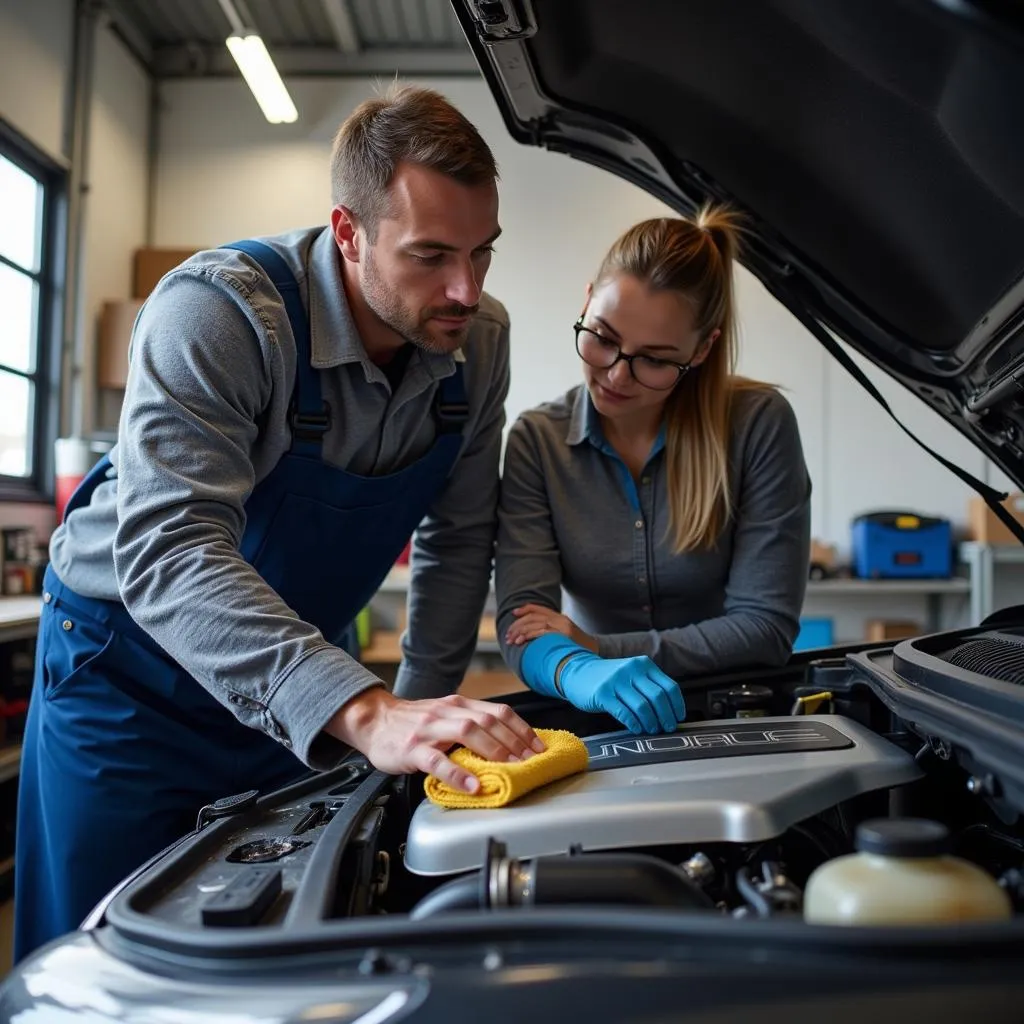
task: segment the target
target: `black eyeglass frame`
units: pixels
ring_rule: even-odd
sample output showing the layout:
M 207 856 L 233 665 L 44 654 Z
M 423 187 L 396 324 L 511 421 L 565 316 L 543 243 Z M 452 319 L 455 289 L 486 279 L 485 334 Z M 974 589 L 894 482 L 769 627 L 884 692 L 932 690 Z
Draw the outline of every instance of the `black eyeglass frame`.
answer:
M 692 368 L 692 359 L 684 364 L 669 360 L 658 359 L 665 365 L 674 367 L 677 371 L 677 378 L 669 385 L 658 387 L 648 384 L 638 378 L 633 365 L 633 360 L 640 358 L 651 359 L 655 357 L 638 354 L 628 355 L 623 353 L 619 344 L 613 340 L 584 325 L 581 316 L 573 325 L 577 355 L 584 362 L 593 368 L 610 370 L 620 361 L 625 361 L 634 380 L 642 386 L 652 390 L 667 391 L 675 387 Z M 580 350 L 580 335 L 584 332 L 593 336 L 606 346 L 613 346 L 618 350 L 615 359 L 609 364 L 595 364 L 586 359 Z

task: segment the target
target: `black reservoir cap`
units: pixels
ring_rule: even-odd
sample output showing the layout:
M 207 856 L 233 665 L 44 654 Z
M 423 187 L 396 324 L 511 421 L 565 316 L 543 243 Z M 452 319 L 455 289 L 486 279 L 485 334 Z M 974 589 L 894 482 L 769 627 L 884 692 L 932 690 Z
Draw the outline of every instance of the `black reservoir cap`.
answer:
M 873 819 L 860 824 L 856 830 L 855 847 L 860 852 L 894 857 L 911 858 L 938 856 L 949 853 L 950 837 L 948 829 L 941 823 L 927 819 L 897 818 L 893 819 Z

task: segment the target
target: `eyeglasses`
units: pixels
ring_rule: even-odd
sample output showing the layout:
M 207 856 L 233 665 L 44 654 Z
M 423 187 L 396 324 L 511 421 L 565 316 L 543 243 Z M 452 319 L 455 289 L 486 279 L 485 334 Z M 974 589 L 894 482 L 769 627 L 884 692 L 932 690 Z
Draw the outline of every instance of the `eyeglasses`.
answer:
M 582 360 L 592 367 L 609 370 L 621 360 L 626 362 L 634 379 L 643 386 L 655 390 L 668 390 L 675 386 L 691 368 L 691 362 L 683 364 L 645 355 L 625 355 L 617 343 L 584 325 L 579 319 L 574 325 L 577 353 Z

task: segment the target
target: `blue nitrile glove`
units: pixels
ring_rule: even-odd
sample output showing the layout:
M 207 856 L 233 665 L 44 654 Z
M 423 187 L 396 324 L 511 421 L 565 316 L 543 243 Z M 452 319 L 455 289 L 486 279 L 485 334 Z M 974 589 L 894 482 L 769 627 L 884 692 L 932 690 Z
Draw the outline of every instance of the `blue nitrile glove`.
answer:
M 583 711 L 609 713 L 631 731 L 637 733 L 674 732 L 678 723 L 685 719 L 685 705 L 679 687 L 646 656 L 605 660 L 560 634 L 545 634 L 526 645 L 520 667 L 525 681 L 537 692 L 564 698 Z M 554 677 L 557 666 L 568 655 L 573 655 L 564 662 L 556 689 Z

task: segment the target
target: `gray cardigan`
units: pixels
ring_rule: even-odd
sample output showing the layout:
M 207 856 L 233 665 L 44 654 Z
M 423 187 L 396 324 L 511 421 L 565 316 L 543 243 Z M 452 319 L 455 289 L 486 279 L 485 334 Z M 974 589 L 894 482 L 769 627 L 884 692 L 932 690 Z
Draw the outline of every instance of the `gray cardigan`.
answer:
M 730 478 L 736 509 L 713 550 L 675 554 L 667 537 L 669 509 L 664 444 L 660 437 L 638 483 L 602 435 L 598 417 L 583 385 L 559 399 L 523 414 L 510 430 L 503 471 L 496 564 L 499 638 L 506 661 L 518 672 L 523 648 L 508 647 L 503 639 L 516 607 L 529 601 L 562 611 L 598 640 L 600 654 L 609 658 L 648 654 L 663 671 L 677 678 L 740 666 L 781 664 L 787 659 L 798 630 L 808 571 L 811 487 L 793 409 L 778 391 L 741 392 L 736 403 L 730 442 Z

